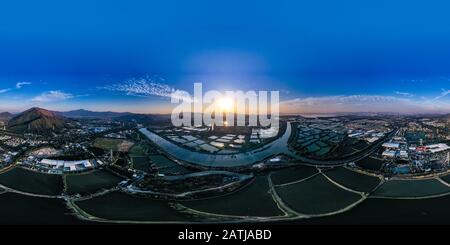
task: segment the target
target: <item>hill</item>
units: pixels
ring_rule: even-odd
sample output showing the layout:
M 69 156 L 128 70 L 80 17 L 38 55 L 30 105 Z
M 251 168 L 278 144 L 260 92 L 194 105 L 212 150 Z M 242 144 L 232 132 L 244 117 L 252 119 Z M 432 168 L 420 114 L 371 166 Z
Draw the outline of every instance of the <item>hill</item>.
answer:
M 69 118 L 98 118 L 105 119 L 110 118 L 108 119 L 115 118 L 125 116 L 132 114 L 133 113 L 125 112 L 113 112 L 109 111 L 103 112 L 98 112 L 81 109 L 77 110 L 75 110 L 63 112 L 54 112 L 58 115 L 63 116 Z
M 147 125 L 151 124 L 156 125 L 162 124 L 165 125 L 170 122 L 171 118 L 170 119 L 170 115 L 160 114 L 130 114 L 128 115 L 123 116 L 119 117 L 113 119 L 116 121 L 123 122 L 132 122 Z
M 13 117 L 14 115 L 8 112 L 1 112 L 0 115 L 0 121 L 7 121 Z
M 67 127 L 67 119 L 53 112 L 40 108 L 32 108 L 10 119 L 8 123 L 7 130 L 18 133 L 47 133 L 55 131 L 59 131 Z

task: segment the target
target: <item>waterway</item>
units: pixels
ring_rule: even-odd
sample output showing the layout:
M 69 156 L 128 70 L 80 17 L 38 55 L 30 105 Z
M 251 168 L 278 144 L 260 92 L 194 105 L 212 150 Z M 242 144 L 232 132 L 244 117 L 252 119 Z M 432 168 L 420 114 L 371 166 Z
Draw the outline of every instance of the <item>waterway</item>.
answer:
M 167 153 L 173 157 L 189 163 L 210 167 L 236 167 L 247 166 L 261 161 L 274 155 L 285 153 L 283 154 L 293 155 L 288 149 L 288 141 L 292 131 L 290 122 L 287 122 L 287 126 L 283 135 L 274 141 L 257 149 L 244 153 L 221 155 L 196 152 L 192 151 L 177 145 L 145 128 L 141 128 L 140 131 L 143 134 Z

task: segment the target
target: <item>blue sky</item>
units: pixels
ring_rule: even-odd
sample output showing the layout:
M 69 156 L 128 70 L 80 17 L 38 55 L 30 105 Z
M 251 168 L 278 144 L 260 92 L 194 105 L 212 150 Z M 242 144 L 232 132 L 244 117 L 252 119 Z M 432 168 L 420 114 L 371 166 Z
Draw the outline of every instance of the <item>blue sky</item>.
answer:
M 20 111 L 34 105 L 59 110 L 79 109 L 149 112 L 168 112 L 171 106 L 167 98 L 153 93 L 131 93 L 125 90 L 112 89 L 125 84 L 136 85 L 136 81 L 163 84 L 175 89 L 192 90 L 194 82 L 203 82 L 205 89 L 280 90 L 284 112 L 316 112 L 389 111 L 410 113 L 417 112 L 450 112 L 450 18 L 448 11 L 450 4 L 445 1 L 292 1 L 179 1 L 33 1 L 2 1 L 0 8 L 0 104 L 0 110 Z

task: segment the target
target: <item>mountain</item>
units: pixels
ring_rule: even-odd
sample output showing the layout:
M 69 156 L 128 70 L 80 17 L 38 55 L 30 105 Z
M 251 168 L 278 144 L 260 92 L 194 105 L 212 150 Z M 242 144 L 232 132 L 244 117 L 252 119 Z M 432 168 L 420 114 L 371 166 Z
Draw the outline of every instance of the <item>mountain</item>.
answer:
M 146 124 L 166 122 L 170 122 L 170 115 L 162 115 L 144 114 L 140 114 L 128 112 L 113 112 L 109 111 L 103 112 L 98 112 L 81 109 L 77 110 L 62 112 L 55 112 L 56 114 L 67 118 L 82 119 L 110 119 L 121 122 L 133 122 L 137 123 Z
M 1 112 L 0 115 L 0 121 L 7 121 L 13 117 L 14 115 L 8 112 Z
M 132 122 L 142 124 L 153 124 L 170 123 L 171 118 L 169 114 L 128 114 L 130 115 L 121 116 L 113 119 L 116 121 L 123 122 Z
M 450 123 L 450 114 L 446 114 L 448 115 L 445 115 L 445 120 L 448 122 L 446 123 Z
M 51 111 L 40 108 L 35 107 L 23 112 L 9 120 L 7 130 L 19 133 L 48 133 L 54 131 L 59 131 L 67 127 L 67 119 Z
M 54 112 L 58 115 L 69 118 L 98 118 L 103 119 L 107 118 L 109 119 L 130 115 L 133 113 L 125 112 L 113 112 L 109 111 L 103 112 L 98 112 L 81 109 L 77 110 L 75 110 L 63 112 Z

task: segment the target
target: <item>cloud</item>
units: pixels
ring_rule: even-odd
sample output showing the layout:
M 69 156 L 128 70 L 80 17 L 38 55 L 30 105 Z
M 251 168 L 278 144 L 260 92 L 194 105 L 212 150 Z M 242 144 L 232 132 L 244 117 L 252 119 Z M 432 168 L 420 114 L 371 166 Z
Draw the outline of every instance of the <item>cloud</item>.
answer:
M 32 101 L 37 102 L 48 102 L 61 101 L 69 99 L 74 98 L 74 95 L 57 90 L 58 91 L 50 91 L 44 92 L 40 95 L 33 98 Z
M 111 86 L 102 87 L 102 89 L 113 91 L 122 92 L 128 95 L 137 96 L 145 96 L 143 97 L 151 96 L 155 96 L 170 97 L 171 93 L 175 92 L 175 89 L 166 84 L 155 82 L 155 80 L 150 78 L 143 78 L 135 79 L 133 78 L 121 83 L 110 85 Z
M 342 95 L 338 96 L 308 97 L 280 102 L 280 110 L 284 113 L 325 113 L 348 112 L 385 112 L 408 113 L 446 113 L 450 112 L 450 104 L 444 102 L 434 103 L 430 101 L 414 100 L 409 97 L 383 96 L 378 95 Z
M 33 84 L 30 82 L 18 82 L 14 88 L 10 88 L 0 89 L 0 94 L 3 93 L 5 93 L 11 91 L 15 89 L 21 89 L 23 86 Z
M 17 83 L 16 84 L 16 89 L 20 89 L 24 86 L 26 85 L 30 85 L 33 83 L 29 82 L 19 82 Z
M 179 100 L 183 100 L 190 101 L 191 99 L 188 94 L 183 91 L 174 88 L 167 84 L 160 82 L 165 80 L 162 78 L 158 78 L 158 79 L 146 77 L 145 78 L 131 79 L 127 80 L 127 81 L 100 88 L 111 91 L 120 92 L 130 96 L 149 97 L 161 97 L 174 98 Z
M 439 100 L 442 98 L 443 98 L 450 94 L 450 90 L 442 89 L 441 90 L 441 94 L 433 99 L 434 101 Z
M 0 94 L 3 93 L 4 93 L 8 92 L 12 90 L 11 88 L 8 88 L 4 89 L 0 89 Z
M 406 97 L 410 97 L 408 98 L 413 97 L 414 97 L 414 95 L 410 93 L 406 92 L 404 92 L 396 91 L 395 94 L 400 95 Z
M 419 83 L 425 82 L 427 80 L 421 79 L 410 79 L 408 80 L 403 80 L 404 82 Z

